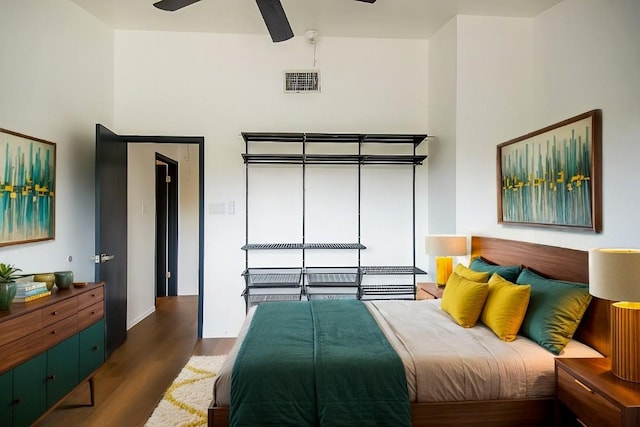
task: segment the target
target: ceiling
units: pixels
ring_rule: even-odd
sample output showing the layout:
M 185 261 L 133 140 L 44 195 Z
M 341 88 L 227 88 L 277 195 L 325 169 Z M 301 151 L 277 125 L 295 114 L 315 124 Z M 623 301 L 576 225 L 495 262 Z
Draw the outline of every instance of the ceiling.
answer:
M 300 36 L 308 29 L 316 29 L 320 36 L 381 38 L 408 38 L 427 39 L 456 15 L 506 16 L 511 17 L 534 17 L 562 0 L 379 0 L 373 4 L 350 0 L 281 0 L 295 35 Z M 269 35 L 254 0 L 203 0 L 175 12 L 166 12 L 153 7 L 154 0 L 71 0 L 115 29 L 257 34 Z

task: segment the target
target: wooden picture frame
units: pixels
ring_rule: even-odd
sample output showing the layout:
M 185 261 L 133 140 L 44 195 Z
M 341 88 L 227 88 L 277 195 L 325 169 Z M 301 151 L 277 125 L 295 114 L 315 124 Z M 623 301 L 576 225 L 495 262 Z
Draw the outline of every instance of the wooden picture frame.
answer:
M 0 246 L 4 246 L 41 241 L 55 239 L 55 182 L 56 160 L 56 144 L 52 142 L 0 128 Z
M 497 145 L 497 211 L 499 224 L 526 225 L 601 232 L 601 110 L 593 110 Z

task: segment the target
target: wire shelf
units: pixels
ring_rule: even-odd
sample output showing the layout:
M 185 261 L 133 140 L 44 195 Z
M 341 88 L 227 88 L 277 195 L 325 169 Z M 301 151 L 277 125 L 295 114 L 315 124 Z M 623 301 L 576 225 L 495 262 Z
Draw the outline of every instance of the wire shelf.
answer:
M 383 284 L 365 284 L 360 286 L 364 294 L 413 294 L 415 289 L 414 285 L 405 285 Z
M 361 277 L 360 270 L 356 267 L 333 267 L 329 268 L 321 267 L 307 267 L 305 272 L 307 279 L 308 287 L 317 286 L 358 286 Z
M 300 287 L 301 285 L 302 269 L 298 268 L 248 268 L 243 274 L 248 288 L 255 287 Z
M 304 142 L 311 143 L 372 143 L 395 144 L 405 144 L 410 143 L 417 146 L 425 140 L 429 136 L 426 134 L 364 134 L 342 133 L 297 133 L 273 132 L 269 133 L 265 132 L 242 132 L 243 139 L 247 142 L 293 142 L 300 143 Z
M 414 266 L 362 266 L 361 269 L 363 274 L 376 275 L 410 275 L 415 274 L 424 275 L 428 274 L 423 270 Z
M 336 249 L 340 250 L 345 249 L 366 249 L 366 246 L 358 243 L 308 243 L 304 244 L 300 243 L 254 243 L 252 244 L 248 244 L 241 247 L 242 250 L 278 250 L 301 249 Z
M 255 154 L 243 153 L 242 155 L 245 164 L 316 164 L 339 165 L 343 164 L 348 165 L 361 164 L 365 165 L 369 164 L 392 165 L 401 164 L 418 165 L 422 165 L 428 155 L 384 155 L 362 154 L 347 154 L 343 155 L 331 154 Z

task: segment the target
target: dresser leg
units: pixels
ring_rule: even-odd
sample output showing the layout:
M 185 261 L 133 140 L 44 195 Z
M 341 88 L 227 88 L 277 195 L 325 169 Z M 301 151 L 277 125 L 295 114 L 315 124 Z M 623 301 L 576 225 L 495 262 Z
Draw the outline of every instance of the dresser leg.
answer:
M 95 403 L 95 398 L 94 383 L 94 379 L 92 376 L 89 380 L 90 394 L 90 398 L 91 402 L 90 406 L 92 406 L 93 407 Z

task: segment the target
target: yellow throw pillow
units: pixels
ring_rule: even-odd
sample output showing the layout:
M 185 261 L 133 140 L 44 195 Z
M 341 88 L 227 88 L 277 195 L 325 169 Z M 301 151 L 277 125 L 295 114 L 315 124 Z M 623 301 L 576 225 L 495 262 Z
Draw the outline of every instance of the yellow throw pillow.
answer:
M 488 281 L 490 273 L 488 272 L 478 272 L 470 269 L 462 264 L 457 264 L 453 272 L 469 280 L 476 282 L 480 282 L 485 283 Z
M 450 277 L 445 288 L 441 302 L 441 309 L 453 317 L 457 324 L 464 327 L 471 327 L 475 326 L 482 311 L 488 292 L 488 284 L 470 280 L 454 272 Z
M 480 317 L 481 322 L 491 329 L 501 340 L 509 342 L 515 340 L 517 334 L 525 316 L 529 302 L 531 289 L 531 285 L 517 285 L 510 282 L 500 276 L 496 273 L 494 273 L 488 283 L 488 294 L 484 308 Z

